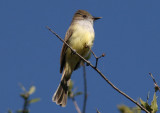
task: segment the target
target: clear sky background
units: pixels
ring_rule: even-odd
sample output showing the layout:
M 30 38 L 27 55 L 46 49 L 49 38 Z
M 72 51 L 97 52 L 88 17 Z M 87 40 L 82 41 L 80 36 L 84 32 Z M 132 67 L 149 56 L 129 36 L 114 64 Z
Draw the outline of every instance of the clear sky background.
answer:
M 153 81 L 152 80 L 148 73 L 152 72 L 160 86 L 160 0 L 88 0 L 1 0 L 0 3 L 0 113 L 5 113 L 9 108 L 14 111 L 18 109 L 22 108 L 23 102 L 19 95 L 22 91 L 17 83 L 22 83 L 27 89 L 33 84 L 38 88 L 31 98 L 40 97 L 41 101 L 30 106 L 31 113 L 77 113 L 71 100 L 68 100 L 67 107 L 65 108 L 61 108 L 51 101 L 53 93 L 54 93 L 60 81 L 61 75 L 59 72 L 60 65 L 59 61 L 62 44 L 54 35 L 45 28 L 45 26 L 49 26 L 62 37 L 63 39 L 72 19 L 73 14 L 79 9 L 83 9 L 88 11 L 94 16 L 100 16 L 104 18 L 95 22 L 94 26 L 96 34 L 93 50 L 97 55 L 106 54 L 106 56 L 99 61 L 98 67 L 106 76 L 110 80 L 123 91 L 137 101 L 140 97 L 145 101 L 147 94 L 150 90 L 150 101 L 152 100 L 154 89 Z M 87 82 L 88 88 L 87 113 L 95 113 L 97 107 L 101 113 L 118 113 L 117 105 L 121 104 L 125 104 L 133 108 L 135 105 L 110 87 L 94 70 L 87 66 Z M 78 90 L 83 92 L 83 78 L 82 67 L 80 69 L 74 72 L 72 76 L 75 86 Z M 76 99 L 80 108 L 82 108 L 83 100 L 83 96 L 78 96 Z M 90 60 L 94 65 L 95 61 L 93 56 Z M 160 102 L 158 98 L 158 103 L 160 106 Z

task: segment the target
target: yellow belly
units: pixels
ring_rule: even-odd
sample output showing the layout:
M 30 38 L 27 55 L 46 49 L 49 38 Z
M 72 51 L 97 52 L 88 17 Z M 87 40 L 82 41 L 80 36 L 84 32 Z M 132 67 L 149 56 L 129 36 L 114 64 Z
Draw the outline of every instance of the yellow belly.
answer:
M 74 49 L 81 55 L 84 57 L 88 54 L 89 51 L 89 47 L 90 49 L 93 45 L 94 37 L 94 31 L 90 31 L 87 29 L 86 29 L 82 26 L 75 26 L 75 29 L 72 35 L 69 40 L 69 45 Z M 87 46 L 88 48 L 86 48 Z
M 88 57 L 90 48 L 93 46 L 94 36 L 94 30 L 92 30 L 93 28 L 91 25 L 92 29 L 91 30 L 87 30 L 89 29 L 84 27 L 85 26 L 74 25 L 73 29 L 73 33 L 71 37 L 69 38 L 68 43 L 72 48 L 82 56 L 85 58 Z M 80 59 L 77 55 L 73 54 L 72 53 L 70 49 L 68 48 L 66 52 L 66 65 L 65 67 L 68 73 L 72 73 L 72 72 L 75 68 L 75 67 L 80 60 Z

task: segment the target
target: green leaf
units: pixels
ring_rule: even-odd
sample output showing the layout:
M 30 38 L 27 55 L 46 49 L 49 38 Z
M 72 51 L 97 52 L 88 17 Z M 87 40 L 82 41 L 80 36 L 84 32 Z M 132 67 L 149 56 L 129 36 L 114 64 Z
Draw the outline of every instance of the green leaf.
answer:
M 146 105 L 146 102 L 144 101 L 140 98 L 141 106 L 142 104 L 145 108 Z
M 121 106 L 118 106 L 119 111 L 122 113 L 134 113 L 130 108 L 124 105 L 119 105 Z
M 158 107 L 157 102 L 156 92 L 155 91 L 153 98 L 153 99 L 151 103 L 152 112 L 155 113 L 158 111 Z
M 71 98 L 73 97 L 73 90 L 72 92 L 73 86 L 73 82 L 74 81 L 70 80 L 68 88 L 68 97 Z
M 74 81 L 70 80 L 69 85 L 69 90 L 70 92 L 73 88 L 73 82 Z
M 80 95 L 84 94 L 81 92 L 76 92 L 74 95 L 74 97 Z
M 140 98 L 141 105 L 145 107 L 147 110 L 151 112 L 152 110 L 152 109 L 148 103 L 144 101 Z
M 28 92 L 29 95 L 33 94 L 35 92 L 36 88 L 35 86 L 31 86 L 29 91 Z
M 141 110 L 138 106 L 134 107 L 131 108 L 125 105 L 119 105 L 118 108 L 121 113 L 141 113 Z
M 130 109 L 135 113 L 141 113 L 141 109 L 137 106 Z
M 29 104 L 38 102 L 39 100 L 40 102 L 40 98 L 34 98 L 36 99 L 31 99 L 29 102 Z

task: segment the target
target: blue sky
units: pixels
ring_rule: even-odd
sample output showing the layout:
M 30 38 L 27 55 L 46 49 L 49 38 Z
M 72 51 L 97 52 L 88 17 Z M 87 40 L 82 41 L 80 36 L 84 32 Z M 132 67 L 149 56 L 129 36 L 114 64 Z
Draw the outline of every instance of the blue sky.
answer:
M 48 26 L 58 33 L 61 37 L 65 37 L 65 33 L 69 26 L 73 15 L 78 9 L 82 9 L 86 10 L 95 16 L 99 16 L 103 17 L 102 19 L 97 21 L 94 25 L 96 34 L 93 50 L 97 55 L 106 54 L 106 56 L 99 60 L 98 68 L 105 74 L 108 79 L 112 81 L 115 85 L 134 99 L 137 100 L 141 97 L 145 101 L 148 92 L 150 91 L 150 101 L 154 92 L 153 83 L 148 73 L 151 72 L 159 83 L 160 85 L 160 14 L 159 16 L 160 9 L 159 5 L 160 1 L 156 0 L 133 0 L 135 1 L 127 0 L 98 0 L 83 0 L 79 1 L 75 0 L 68 0 L 66 1 L 58 0 L 0 0 L 0 12 L 1 16 L 0 21 L 0 98 L 0 112 L 2 113 L 6 112 L 9 108 L 14 111 L 22 107 L 23 101 L 19 95 L 22 91 L 17 83 L 21 83 L 28 88 L 32 85 L 36 85 L 37 89 L 35 94 L 31 98 L 40 97 L 41 101 L 30 106 L 31 113 L 67 113 L 76 112 L 76 111 L 71 100 L 68 100 L 67 107 L 65 108 L 61 108 L 51 101 L 52 96 L 58 86 L 61 76 L 59 72 L 60 65 L 59 62 L 62 43 L 44 27 Z M 111 88 L 94 70 L 87 66 L 88 101 L 87 99 L 87 113 L 95 112 L 97 107 L 102 113 L 118 113 L 117 105 L 121 104 L 125 104 L 134 108 L 135 105 Z M 75 86 L 79 91 L 83 91 L 83 78 L 82 67 L 80 69 L 74 72 L 72 76 Z M 80 108 L 82 108 L 83 100 L 83 96 L 78 96 L 76 99 Z M 94 65 L 95 61 L 93 56 L 90 60 Z M 159 98 L 157 103 L 160 103 Z

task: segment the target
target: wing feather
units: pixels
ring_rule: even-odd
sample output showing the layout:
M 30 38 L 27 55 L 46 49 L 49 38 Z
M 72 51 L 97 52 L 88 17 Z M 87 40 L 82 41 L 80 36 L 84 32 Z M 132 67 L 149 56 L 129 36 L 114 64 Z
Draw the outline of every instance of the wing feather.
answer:
M 67 48 L 66 44 L 63 43 L 63 44 L 60 57 L 60 73 L 62 73 L 65 63 L 65 61 L 66 51 L 68 47 Z M 69 38 L 72 36 L 73 31 L 70 27 L 66 33 L 64 41 L 66 41 L 68 43 Z

